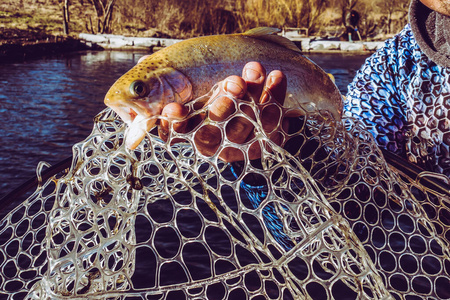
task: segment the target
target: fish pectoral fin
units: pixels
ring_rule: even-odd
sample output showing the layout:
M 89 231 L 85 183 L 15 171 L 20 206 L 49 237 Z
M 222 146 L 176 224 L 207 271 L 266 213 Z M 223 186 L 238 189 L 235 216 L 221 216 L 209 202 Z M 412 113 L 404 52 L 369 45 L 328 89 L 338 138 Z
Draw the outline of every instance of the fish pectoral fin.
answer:
M 258 27 L 249 30 L 241 34 L 244 35 L 249 36 L 258 39 L 263 40 L 274 43 L 291 50 L 301 53 L 301 50 L 290 40 L 282 36 L 277 35 L 277 33 L 281 31 L 277 28 L 265 27 Z
M 179 71 L 171 68 L 168 72 L 164 72 L 164 74 L 160 76 L 161 81 L 164 87 L 165 97 L 168 101 L 166 102 L 172 102 L 185 103 L 192 99 L 192 85 L 188 78 L 184 74 Z

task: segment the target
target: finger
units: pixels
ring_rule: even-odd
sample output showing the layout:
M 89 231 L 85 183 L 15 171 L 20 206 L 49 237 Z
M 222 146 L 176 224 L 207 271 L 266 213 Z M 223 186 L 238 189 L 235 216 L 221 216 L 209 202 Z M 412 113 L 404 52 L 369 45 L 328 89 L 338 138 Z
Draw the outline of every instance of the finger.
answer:
M 252 123 L 250 121 L 243 117 L 234 117 L 227 123 L 226 128 L 226 135 L 229 141 L 240 144 L 244 143 L 248 138 L 251 132 L 252 133 L 254 128 Z
M 226 135 L 229 141 L 236 143 L 241 143 L 245 142 L 248 136 L 253 130 L 253 124 L 244 117 L 233 117 L 226 125 Z M 223 87 L 223 91 L 234 98 L 243 99 L 247 91 L 247 84 L 245 80 L 238 76 L 229 76 L 224 82 Z M 218 119 L 222 120 L 228 117 L 236 111 L 236 103 L 227 97 L 223 97 L 215 101 L 210 108 Z M 255 119 L 252 108 L 245 106 L 241 106 L 241 110 L 251 118 Z M 216 113 L 220 111 L 220 115 Z
M 210 156 L 214 155 L 222 142 L 222 137 L 221 132 L 219 128 L 212 125 L 205 125 L 196 132 L 194 136 L 194 142 L 199 152 L 206 156 Z
M 158 131 L 159 135 L 162 139 L 166 141 L 169 134 L 170 129 L 170 122 L 173 122 L 173 130 L 180 132 L 184 132 L 186 127 L 187 121 L 181 121 L 179 122 L 175 121 L 185 117 L 188 113 L 188 109 L 180 103 L 174 103 L 170 103 L 165 106 L 162 111 L 161 115 L 168 119 L 161 119 L 159 128 L 158 126 Z
M 228 147 L 226 148 L 224 148 L 219 155 L 219 158 L 223 161 L 229 163 L 238 161 L 242 161 L 245 159 L 242 151 L 236 148 Z
M 211 103 L 209 109 L 209 115 L 212 120 L 217 121 L 222 121 L 236 111 L 236 107 L 234 101 L 230 98 L 235 98 L 242 99 L 246 93 L 247 87 L 245 82 L 240 76 L 230 76 L 220 83 L 220 87 L 217 92 L 211 98 L 207 103 Z M 217 127 L 212 125 L 206 125 L 198 130 L 194 137 L 194 141 L 198 149 L 203 155 L 210 156 L 216 152 L 222 140 L 221 130 Z
M 236 111 L 235 102 L 225 95 L 225 94 L 238 99 L 242 99 L 247 91 L 247 86 L 245 80 L 238 76 L 230 76 L 221 83 L 222 89 L 219 89 L 218 94 L 211 97 L 211 101 L 213 101 L 209 109 L 210 118 L 215 121 L 220 121 L 225 119 L 229 116 Z
M 282 72 L 277 70 L 271 72 L 267 77 L 267 78 L 263 94 L 261 97 L 260 102 L 262 104 L 273 103 L 277 102 L 278 104 L 283 105 L 286 94 L 287 82 L 286 78 Z M 282 113 L 280 107 L 274 104 L 275 105 L 268 105 L 264 107 L 261 113 L 261 120 L 263 128 L 266 133 L 270 133 L 280 127 L 280 120 Z
M 246 81 L 247 87 L 247 94 L 250 99 L 259 99 L 264 87 L 264 83 L 266 78 L 266 71 L 264 67 L 260 63 L 256 62 L 248 62 L 245 66 L 242 72 L 242 78 Z
M 274 71 L 270 72 L 267 78 L 265 86 L 264 91 L 260 99 L 261 104 L 267 103 L 269 101 L 276 101 L 283 106 L 286 95 L 287 83 L 287 79 L 285 75 L 279 70 Z
M 261 146 L 259 142 L 257 141 L 256 141 L 251 145 L 250 146 L 248 150 L 248 158 L 251 160 L 259 159 L 261 156 Z

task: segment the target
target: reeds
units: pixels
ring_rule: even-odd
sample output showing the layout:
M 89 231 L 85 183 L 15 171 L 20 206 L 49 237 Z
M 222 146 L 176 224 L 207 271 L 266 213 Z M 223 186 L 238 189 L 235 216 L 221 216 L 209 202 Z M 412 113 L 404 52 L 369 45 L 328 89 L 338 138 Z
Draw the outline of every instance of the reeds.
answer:
M 240 32 L 259 26 L 265 26 L 281 28 L 286 27 L 306 28 L 312 34 L 319 32 L 323 33 L 328 31 L 336 35 L 336 27 L 343 28 L 345 11 L 356 10 L 361 13 L 360 32 L 364 37 L 376 34 L 375 29 L 382 27 L 383 16 L 392 15 L 392 11 L 405 8 L 405 4 L 410 0 L 397 0 L 391 3 L 399 9 L 390 7 L 390 11 L 383 14 L 381 7 L 388 7 L 379 2 L 384 0 L 288 0 L 194 0 L 189 1 L 177 0 L 148 1 L 132 0 L 117 0 L 115 9 L 113 30 L 126 31 L 130 34 L 145 35 L 145 31 L 152 28 L 148 34 L 156 32 L 173 37 L 184 38 L 201 35 Z M 397 32 L 405 25 L 405 19 L 395 23 Z
M 187 1 L 175 0 L 155 1 L 117 0 L 115 15 L 115 27 L 121 30 L 127 28 L 139 31 L 143 28 L 154 28 L 159 31 L 180 37 L 188 37 L 197 35 L 231 33 L 244 31 L 257 26 L 281 27 L 305 27 L 311 30 L 319 23 L 318 18 L 326 8 L 327 0 L 280 0 L 276 1 L 264 0 L 238 0 L 234 1 L 224 0 L 199 0 Z
M 317 34 L 331 36 L 335 36 L 344 29 L 344 16 L 347 11 L 354 10 L 358 11 L 362 17 L 358 29 L 365 38 L 380 33 L 398 32 L 406 23 L 406 17 L 407 5 L 410 0 L 188 0 L 69 0 L 70 21 L 68 25 L 71 33 L 85 31 L 144 36 L 160 36 L 178 38 L 187 38 L 201 35 L 243 32 L 254 27 L 263 26 L 282 28 L 286 27 L 305 28 L 312 35 Z M 56 27 L 48 27 L 44 30 L 54 34 L 62 31 L 63 18 L 62 7 L 64 1 L 58 0 L 19 0 L 20 12 L 40 16 L 44 19 L 52 20 L 57 17 Z M 0 9 L 10 12 L 18 9 L 17 0 L 2 0 L 0 4 Z M 99 8 L 108 6 L 109 2 L 113 2 L 111 19 L 107 19 Z M 20 22 L 25 23 L 26 20 L 18 19 L 14 26 L 20 28 Z M 107 25 L 98 27 L 103 23 Z

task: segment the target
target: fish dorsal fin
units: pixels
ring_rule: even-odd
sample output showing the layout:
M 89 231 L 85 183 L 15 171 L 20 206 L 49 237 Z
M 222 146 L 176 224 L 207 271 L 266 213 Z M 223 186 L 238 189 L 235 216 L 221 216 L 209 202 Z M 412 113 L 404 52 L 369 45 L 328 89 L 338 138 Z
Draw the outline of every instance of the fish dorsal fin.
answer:
M 281 31 L 277 28 L 265 27 L 258 27 L 249 30 L 243 33 L 243 35 L 249 36 L 254 38 L 263 40 L 271 42 L 277 44 L 286 48 L 297 52 L 301 52 L 301 51 L 293 42 L 286 38 L 278 35 L 276 34 Z

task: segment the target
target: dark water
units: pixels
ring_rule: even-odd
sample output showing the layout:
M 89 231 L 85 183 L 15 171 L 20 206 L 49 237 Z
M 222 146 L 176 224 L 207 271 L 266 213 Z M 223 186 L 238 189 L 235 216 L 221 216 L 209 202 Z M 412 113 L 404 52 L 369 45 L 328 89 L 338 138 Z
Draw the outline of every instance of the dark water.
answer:
M 104 108 L 103 98 L 108 89 L 116 79 L 134 65 L 144 53 L 104 51 L 72 54 L 57 58 L 34 60 L 20 63 L 0 64 L 0 126 L 2 130 L 0 136 L 0 198 L 35 174 L 35 170 L 39 161 L 45 161 L 54 164 L 71 155 L 71 146 L 82 140 L 90 134 L 94 116 Z M 367 56 L 345 54 L 321 54 L 308 56 L 327 71 L 335 76 L 336 82 L 341 92 L 346 93 L 346 87 Z

